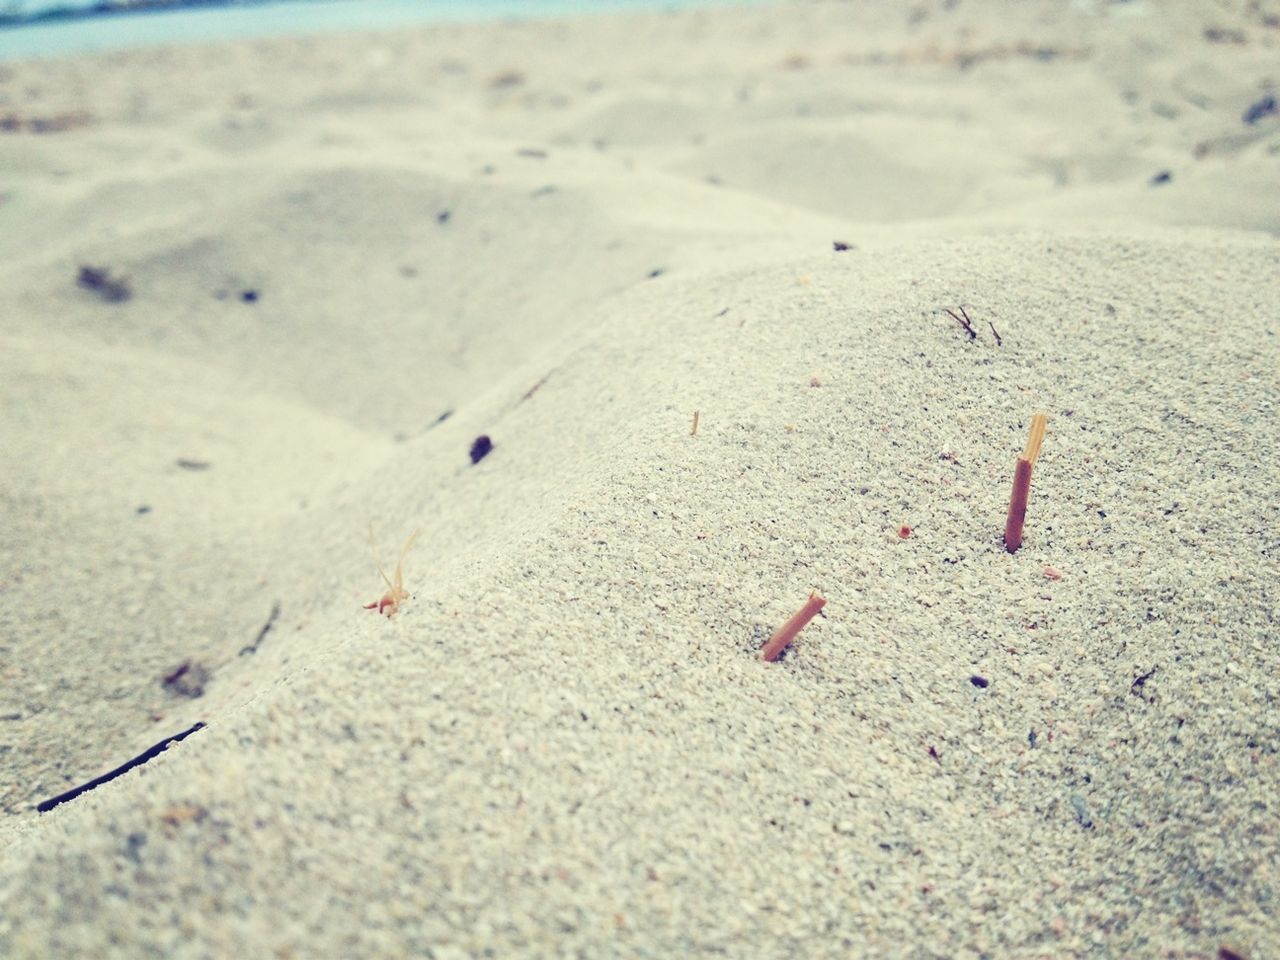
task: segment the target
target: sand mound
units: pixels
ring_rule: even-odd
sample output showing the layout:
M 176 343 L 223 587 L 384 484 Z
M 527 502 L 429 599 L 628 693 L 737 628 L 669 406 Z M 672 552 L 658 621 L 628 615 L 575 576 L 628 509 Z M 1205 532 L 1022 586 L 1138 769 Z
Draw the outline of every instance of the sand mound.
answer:
M 0 731 L 8 776 L 1 782 L 0 955 L 47 956 L 1250 956 L 1276 952 L 1277 649 L 1278 335 L 1277 204 L 1259 188 L 1274 171 L 1276 117 L 1242 121 L 1278 39 L 1253 6 L 1204 23 L 1189 9 L 1156 17 L 1033 4 L 1001 18 L 962 9 L 909 17 L 800 2 L 745 10 L 439 29 L 409 36 L 277 41 L 12 66 L 0 90 L 14 111 L 83 110 L 94 122 L 54 134 L 2 133 L 16 160 L 0 201 L 0 299 L 5 459 L 0 481 Z M 1014 461 L 1035 411 L 1050 418 L 1019 552 L 1000 542 Z M 360 608 L 384 591 L 366 544 L 370 523 L 388 572 L 406 535 L 421 531 L 403 566 L 410 597 L 392 620 Z M 138 768 L 43 814 L 34 806 L 199 723 L 206 725 Z M 778 664 L 761 663 L 759 647 L 816 590 L 829 602 Z M 943 311 L 965 305 L 974 337 Z

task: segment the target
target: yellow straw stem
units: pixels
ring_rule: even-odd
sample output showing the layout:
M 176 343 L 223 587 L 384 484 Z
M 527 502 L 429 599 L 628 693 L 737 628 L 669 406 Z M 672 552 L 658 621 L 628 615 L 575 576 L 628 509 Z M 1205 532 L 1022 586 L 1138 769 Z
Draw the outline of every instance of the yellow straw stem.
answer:
M 1042 413 L 1035 413 L 1033 417 L 1028 441 L 1022 457 L 1027 460 L 1034 466 L 1039 454 L 1046 430 L 1046 415 Z
M 804 606 L 773 634 L 762 650 L 762 659 L 769 662 L 776 661 L 785 649 L 800 631 L 825 605 L 826 600 L 815 592 L 811 594 Z

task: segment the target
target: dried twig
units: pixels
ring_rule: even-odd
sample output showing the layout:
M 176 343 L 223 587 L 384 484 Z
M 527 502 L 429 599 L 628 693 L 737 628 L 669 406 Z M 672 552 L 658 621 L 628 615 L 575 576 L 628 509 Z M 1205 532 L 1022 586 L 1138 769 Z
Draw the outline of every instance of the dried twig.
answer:
M 699 423 L 700 411 L 695 410 L 693 414 L 692 426 L 691 431 L 691 435 L 696 435 L 698 430 Z
M 988 324 L 996 340 L 998 347 L 1002 346 L 1002 338 L 996 329 L 991 321 L 988 321 Z
M 1143 691 L 1144 684 L 1158 671 L 1158 665 L 1154 665 L 1151 670 L 1135 678 L 1131 683 L 1130 694 L 1152 703 L 1154 698 L 1152 700 L 1148 700 Z
M 1013 486 L 1004 535 L 1004 541 L 1008 552 L 1013 553 L 1020 547 L 1033 467 L 1039 454 L 1046 427 L 1046 415 L 1038 413 L 1033 416 L 1029 439 L 1023 453 L 1017 460 Z
M 827 600 L 815 593 L 811 594 L 804 606 L 773 634 L 762 650 L 762 658 L 766 661 L 775 662 L 799 632 L 822 608 Z
M 183 732 L 167 738 L 152 746 L 142 753 L 111 771 L 69 791 L 39 803 L 36 808 L 39 813 L 47 812 L 55 807 L 116 778 L 132 769 L 145 763 L 161 753 L 172 743 L 179 742 L 205 726 L 204 722 L 198 722 Z
M 280 615 L 281 609 L 278 601 L 273 603 L 268 619 L 260 629 L 253 643 L 241 649 L 239 655 L 243 656 L 244 654 L 256 653 L 260 645 L 268 633 L 272 628 Z
M 959 323 L 965 330 L 971 340 L 976 340 L 977 334 L 972 325 L 972 323 L 963 306 L 959 306 L 959 315 L 950 309 L 944 308 L 945 312 Z
M 550 379 L 551 371 L 539 380 L 517 401 L 517 405 L 532 398 L 535 393 Z

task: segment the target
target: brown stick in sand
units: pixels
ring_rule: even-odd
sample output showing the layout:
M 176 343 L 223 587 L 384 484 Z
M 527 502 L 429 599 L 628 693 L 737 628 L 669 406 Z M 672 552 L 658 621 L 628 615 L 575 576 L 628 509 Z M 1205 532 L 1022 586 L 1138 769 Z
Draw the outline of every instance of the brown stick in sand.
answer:
M 1024 522 L 1034 463 L 1038 457 L 1045 433 L 1046 419 L 1044 414 L 1037 413 L 1033 417 L 1028 441 L 1023 453 L 1017 460 L 1011 497 L 1004 535 L 1004 540 L 1007 551 L 1012 554 L 1021 546 Z
M 693 415 L 691 435 L 696 435 L 698 430 L 700 411 L 695 410 Z
M 976 340 L 977 334 L 972 325 L 972 323 L 963 306 L 959 306 L 959 315 L 950 309 L 944 308 L 944 311 L 959 323 L 965 330 L 971 340 Z
M 776 661 L 783 651 L 792 641 L 799 632 L 822 608 L 826 602 L 824 598 L 812 592 L 805 605 L 774 633 L 763 648 L 762 655 L 763 660 L 770 662 Z

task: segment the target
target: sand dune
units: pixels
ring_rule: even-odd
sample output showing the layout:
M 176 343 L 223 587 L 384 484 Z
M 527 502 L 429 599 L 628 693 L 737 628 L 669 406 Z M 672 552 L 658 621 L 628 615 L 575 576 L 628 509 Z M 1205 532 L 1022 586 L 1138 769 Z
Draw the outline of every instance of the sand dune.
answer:
M 1279 114 L 1244 115 L 1274 92 L 1280 13 L 1258 5 L 1031 4 L 904 9 L 822 2 L 140 51 L 0 67 L 0 369 L 0 758 L 0 956 L 539 956 L 1268 957 L 1280 953 L 1278 522 Z M 1035 411 L 1049 415 L 1020 551 L 1001 544 L 1013 466 Z M 360 608 L 385 591 L 366 543 L 371 525 L 387 572 L 407 534 L 421 531 L 403 563 L 409 598 L 392 620 Z M 814 590 L 829 602 L 779 663 L 761 663 L 759 648 Z M 205 726 L 141 766 L 43 814 L 36 807 L 199 722 Z M 115 300 L 76 279 L 88 265 L 128 292 Z M 965 306 L 974 338 L 943 310 Z

